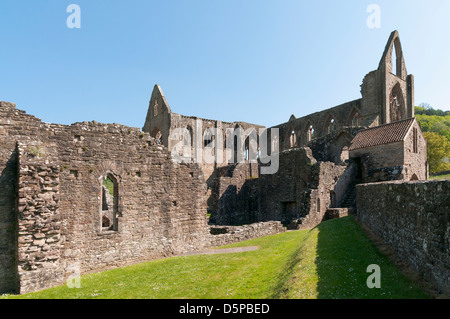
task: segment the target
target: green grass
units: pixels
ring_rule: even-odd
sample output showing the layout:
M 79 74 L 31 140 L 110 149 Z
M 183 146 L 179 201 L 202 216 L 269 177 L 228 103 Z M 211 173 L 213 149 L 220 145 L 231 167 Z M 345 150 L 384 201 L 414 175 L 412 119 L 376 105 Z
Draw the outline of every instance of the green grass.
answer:
M 435 176 L 431 175 L 429 178 L 429 179 L 434 180 L 449 179 L 450 179 L 450 174 L 445 174 L 447 175 L 433 175 Z
M 160 299 L 237 299 L 326 298 L 426 298 L 427 296 L 407 279 L 374 247 L 351 217 L 324 222 L 313 230 L 295 231 L 239 243 L 225 247 L 252 246 L 260 246 L 259 250 L 241 253 L 175 257 L 153 261 L 104 272 L 82 276 L 80 289 L 63 286 L 21 296 L 8 296 L 8 298 L 69 299 L 105 299 L 109 298 L 124 299 L 130 298 L 137 299 L 155 298 Z M 369 289 L 366 284 L 367 276 L 366 269 L 369 264 L 378 264 L 381 268 L 381 289 Z

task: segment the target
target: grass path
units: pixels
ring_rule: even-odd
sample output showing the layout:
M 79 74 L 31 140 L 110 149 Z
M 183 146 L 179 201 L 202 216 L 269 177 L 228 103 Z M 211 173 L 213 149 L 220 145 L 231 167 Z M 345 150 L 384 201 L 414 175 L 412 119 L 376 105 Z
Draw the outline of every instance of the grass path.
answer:
M 225 254 L 181 256 L 153 261 L 81 277 L 81 289 L 69 289 L 66 285 L 23 296 L 11 296 L 7 298 L 68 299 L 111 299 L 152 299 L 237 299 L 326 298 L 426 298 L 425 294 L 418 289 L 408 280 L 374 247 L 351 217 L 341 219 L 325 222 L 312 230 L 286 232 L 282 234 L 261 238 L 226 246 L 228 248 L 235 247 L 258 246 L 258 250 L 237 253 Z M 378 264 L 381 269 L 382 289 L 369 289 L 366 284 L 366 279 L 370 274 L 365 271 L 369 264 Z

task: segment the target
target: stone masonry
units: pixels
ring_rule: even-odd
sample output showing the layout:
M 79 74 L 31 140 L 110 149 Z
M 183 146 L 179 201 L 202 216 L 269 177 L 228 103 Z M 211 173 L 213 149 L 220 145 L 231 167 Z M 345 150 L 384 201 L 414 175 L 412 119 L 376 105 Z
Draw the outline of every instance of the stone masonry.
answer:
M 73 273 L 86 274 L 158 258 L 182 254 L 243 240 L 280 233 L 287 229 L 309 229 L 330 218 L 338 218 L 352 213 L 386 240 L 429 281 L 435 283 L 443 291 L 448 291 L 448 213 L 448 183 L 406 182 L 428 179 L 426 142 L 414 114 L 414 77 L 407 72 L 398 32 L 394 31 L 388 40 L 377 70 L 369 72 L 362 81 L 360 98 L 298 119 L 292 114 L 288 121 L 272 127 L 242 122 L 226 122 L 173 113 L 159 85 L 154 86 L 143 130 L 122 125 L 85 122 L 68 125 L 49 124 L 16 108 L 14 103 L 0 102 L 0 292 L 25 293 L 63 284 Z M 270 142 L 264 155 L 261 137 L 252 140 L 253 131 L 265 133 Z M 277 171 L 265 175 L 268 157 L 276 159 Z M 204 150 L 211 156 L 214 162 L 192 161 Z M 392 52 L 396 50 L 397 68 L 393 70 Z M 363 184 L 390 180 L 399 181 L 391 184 Z M 180 162 L 172 160 L 174 153 L 186 160 Z M 245 133 L 241 140 L 237 140 L 236 131 Z M 242 159 L 237 154 L 237 149 L 246 151 Z M 249 153 L 257 154 L 257 160 L 248 158 Z
M 440 294 L 450 295 L 450 181 L 441 181 L 388 182 L 357 185 L 357 197 L 358 221 L 364 225 L 392 250 L 394 257 L 413 269 L 419 276 Z

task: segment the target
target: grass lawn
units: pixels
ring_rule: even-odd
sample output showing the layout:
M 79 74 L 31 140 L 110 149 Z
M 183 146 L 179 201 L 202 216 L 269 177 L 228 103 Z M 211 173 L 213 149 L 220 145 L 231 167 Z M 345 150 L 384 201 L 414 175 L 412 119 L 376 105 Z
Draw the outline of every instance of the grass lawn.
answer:
M 63 286 L 21 296 L 6 296 L 6 298 L 61 299 L 107 299 L 111 298 L 132 299 L 179 299 L 183 298 L 196 299 L 275 299 L 294 298 L 298 299 L 333 298 L 427 298 L 427 296 L 397 270 L 384 255 L 380 254 L 351 217 L 324 222 L 313 230 L 295 231 L 239 243 L 225 247 L 260 246 L 259 250 L 240 253 L 173 257 L 144 263 L 100 273 L 82 276 L 80 289 Z M 370 274 L 365 271 L 370 264 L 379 264 L 381 271 L 381 288 L 369 289 L 365 283 Z
M 430 176 L 429 179 L 434 180 L 449 179 L 450 179 L 450 174 L 445 174 L 447 175 L 440 175 Z

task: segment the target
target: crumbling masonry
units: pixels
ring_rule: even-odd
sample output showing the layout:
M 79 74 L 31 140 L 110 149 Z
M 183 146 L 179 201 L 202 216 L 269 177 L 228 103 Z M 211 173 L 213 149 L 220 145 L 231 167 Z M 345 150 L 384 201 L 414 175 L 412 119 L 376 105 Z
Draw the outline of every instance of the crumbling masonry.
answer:
M 148 260 L 200 250 L 233 242 L 283 232 L 286 228 L 297 229 L 312 228 L 324 220 L 344 216 L 352 212 L 366 216 L 367 208 L 357 203 L 357 185 L 364 185 L 367 193 L 371 182 L 427 180 L 426 143 L 414 114 L 414 77 L 407 73 L 398 33 L 394 31 L 390 36 L 378 68 L 364 76 L 360 99 L 297 119 L 293 114 L 287 122 L 271 128 L 250 123 L 210 120 L 173 113 L 160 87 L 156 85 L 152 94 L 147 117 L 142 130 L 121 125 L 86 122 L 69 125 L 49 124 L 16 108 L 13 103 L 0 102 L 0 292 L 25 293 L 63 284 L 74 272 L 85 274 Z M 268 132 L 270 156 L 277 159 L 278 169 L 272 174 L 262 174 L 262 169 L 270 163 L 245 157 L 240 161 L 235 157 L 238 143 L 232 137 L 224 147 L 233 150 L 232 155 L 219 153 L 218 131 L 228 138 L 231 132 L 241 129 L 249 135 L 252 130 Z M 173 161 L 173 152 L 193 155 L 198 154 L 199 148 L 208 150 L 215 160 L 211 162 Z M 241 146 L 246 152 L 255 151 L 259 154 L 260 140 L 253 143 L 246 134 Z M 445 260 L 440 269 L 448 269 L 448 241 L 438 248 Z M 277 139 L 272 139 L 272 129 L 279 129 Z M 448 212 L 441 221 L 448 227 Z M 394 49 L 397 57 L 396 64 L 391 60 Z M 363 217 L 369 224 L 378 225 L 369 218 Z M 173 134 L 180 129 L 190 134 Z M 200 136 L 201 146 L 193 142 Z M 183 148 L 177 150 L 181 138 Z

